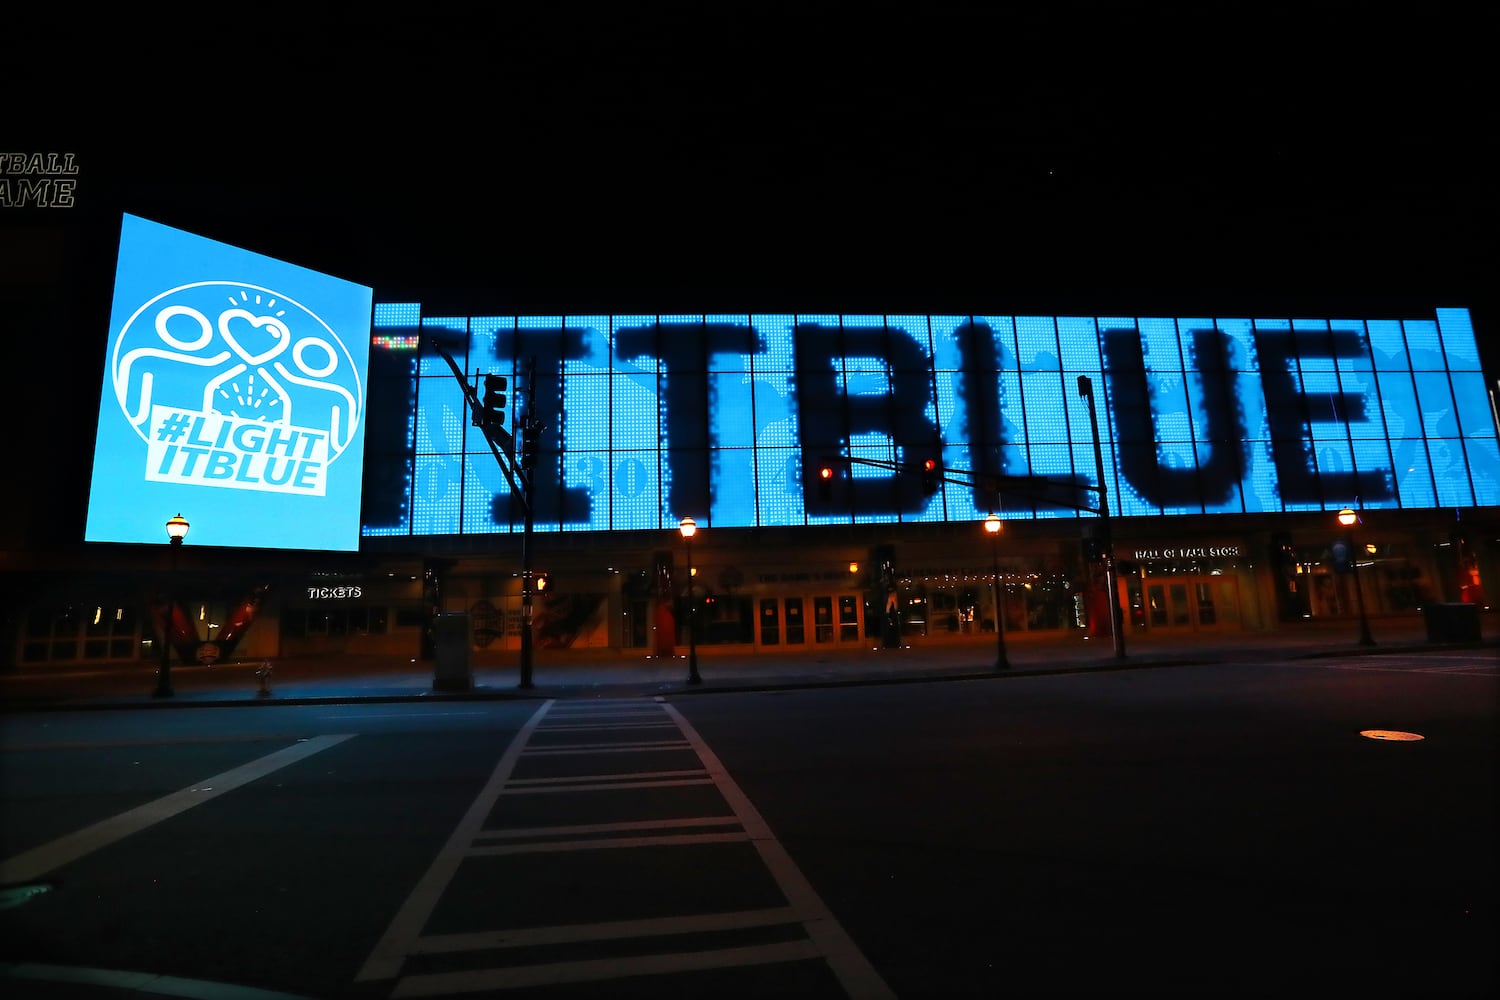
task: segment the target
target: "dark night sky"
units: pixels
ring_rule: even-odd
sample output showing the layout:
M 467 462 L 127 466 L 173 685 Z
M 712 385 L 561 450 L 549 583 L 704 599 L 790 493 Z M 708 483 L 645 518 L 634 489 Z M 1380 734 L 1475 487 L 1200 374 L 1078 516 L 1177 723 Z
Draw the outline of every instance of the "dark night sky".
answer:
M 81 165 L 76 209 L 0 211 L 0 292 L 21 358 L 7 367 L 7 399 L 23 391 L 37 427 L 78 427 L 20 441 L 22 463 L 52 464 L 59 441 L 89 448 L 122 211 L 374 286 L 378 301 L 422 301 L 429 314 L 652 312 L 1033 313 L 1424 317 L 1441 305 L 1473 308 L 1483 351 L 1494 352 L 1495 118 L 1479 5 L 1426 4 L 1390 16 L 1356 3 L 1146 5 L 1062 2 L 1019 11 L 1006 4 L 726 3 L 552 6 L 543 14 L 422 3 L 362 20 L 339 15 L 196 8 L 168 29 L 124 8 L 6 24 L 6 151 L 74 151 Z M 78 484 L 49 478 L 31 496 L 48 514 L 83 517 Z M 55 377 L 59 346 L 82 343 L 76 394 Z M 81 17 L 98 44 L 80 45 Z
M 1478 96 L 1488 60 L 1477 24 L 1438 5 L 1379 21 L 1366 5 L 1150 5 L 1058 3 L 1020 14 L 1001 4 L 726 4 L 571 7 L 555 14 L 458 16 L 442 5 L 419 5 L 386 20 L 351 22 L 331 15 L 267 22 L 238 13 L 197 16 L 190 31 L 162 37 L 123 22 L 115 68 L 96 74 L 87 127 L 68 132 L 66 115 L 46 118 L 53 142 L 84 156 L 80 217 L 109 232 L 123 210 L 376 286 L 377 293 L 491 309 L 948 311 L 1280 310 L 1395 298 L 1427 305 L 1467 303 L 1492 273 L 1494 113 Z
M 375 286 L 377 299 L 422 301 L 430 312 L 925 312 L 1425 316 L 1436 306 L 1470 305 L 1482 334 L 1493 325 L 1495 120 L 1477 11 L 1437 4 L 1386 16 L 1354 3 L 1163 5 L 1061 2 L 1021 12 L 996 4 L 724 4 L 561 6 L 544 15 L 421 4 L 381 18 L 202 12 L 167 29 L 118 11 L 90 26 L 114 44 L 85 54 L 59 22 L 10 34 L 7 149 L 76 151 L 82 167 L 75 210 L 5 212 L 7 270 L 58 264 L 73 327 L 103 337 L 121 211 Z M 57 83 L 88 66 L 86 95 Z

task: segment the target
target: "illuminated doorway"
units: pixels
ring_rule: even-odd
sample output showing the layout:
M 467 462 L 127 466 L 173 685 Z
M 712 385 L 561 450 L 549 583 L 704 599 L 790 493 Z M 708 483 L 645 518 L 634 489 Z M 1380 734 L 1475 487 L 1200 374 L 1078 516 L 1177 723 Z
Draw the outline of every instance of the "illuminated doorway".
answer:
M 1127 581 L 1128 601 L 1135 627 L 1149 630 L 1208 631 L 1240 627 L 1240 615 L 1237 581 L 1233 577 L 1209 575 L 1201 576 L 1131 578 Z

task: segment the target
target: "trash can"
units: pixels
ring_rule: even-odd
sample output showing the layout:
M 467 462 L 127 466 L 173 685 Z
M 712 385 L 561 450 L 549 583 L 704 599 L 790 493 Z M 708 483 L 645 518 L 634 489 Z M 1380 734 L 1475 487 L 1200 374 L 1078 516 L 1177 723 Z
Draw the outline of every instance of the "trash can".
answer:
M 1469 603 L 1436 603 L 1424 607 L 1424 614 L 1429 642 L 1477 642 L 1481 640 L 1481 634 L 1478 605 Z
M 469 691 L 472 687 L 470 621 L 467 613 L 438 614 L 434 620 L 434 690 Z

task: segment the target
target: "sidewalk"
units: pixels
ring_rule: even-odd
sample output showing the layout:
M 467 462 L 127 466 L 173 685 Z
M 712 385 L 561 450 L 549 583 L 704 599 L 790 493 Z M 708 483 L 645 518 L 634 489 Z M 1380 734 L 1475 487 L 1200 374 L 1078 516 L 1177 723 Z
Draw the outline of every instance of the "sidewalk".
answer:
M 0 674 L 0 712 L 62 709 L 199 707 L 330 702 L 631 697 L 1010 676 L 1355 654 L 1375 655 L 1454 648 L 1500 648 L 1500 613 L 1480 614 L 1481 642 L 1446 643 L 1432 640 L 1421 616 L 1370 620 L 1374 646 L 1360 646 L 1357 622 L 1343 621 L 1293 623 L 1269 632 L 1146 633 L 1125 636 L 1125 657 L 1117 657 L 1111 638 L 1091 639 L 1076 633 L 1006 633 L 1007 670 L 997 671 L 998 643 L 994 634 L 920 638 L 903 647 L 814 648 L 785 652 L 751 652 L 699 646 L 697 656 L 701 684 L 688 684 L 689 662 L 685 646 L 668 658 L 650 657 L 642 650 L 536 648 L 533 652 L 532 686 L 520 687 L 519 652 L 477 653 L 470 664 L 469 684 L 436 684 L 434 663 L 405 657 L 347 654 L 325 657 L 291 657 L 273 661 L 264 686 L 256 672 L 266 661 L 227 662 L 210 666 L 174 665 L 171 671 L 172 697 L 155 698 L 156 668 L 145 665 L 92 669 L 36 668 Z

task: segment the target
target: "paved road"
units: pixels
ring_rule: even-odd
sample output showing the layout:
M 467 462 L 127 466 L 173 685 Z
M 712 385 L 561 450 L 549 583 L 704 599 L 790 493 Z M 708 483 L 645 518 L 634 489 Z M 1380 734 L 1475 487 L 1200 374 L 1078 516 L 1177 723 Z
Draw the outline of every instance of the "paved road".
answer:
M 502 994 L 563 996 L 636 995 L 987 996 L 1051 988 L 1263 992 L 1294 978 L 1317 991 L 1357 988 L 1425 992 L 1494 981 L 1490 937 L 1494 919 L 1496 662 L 1491 650 L 1425 648 L 1153 669 L 1058 672 L 935 683 L 796 687 L 607 698 L 299 702 L 182 712 L 42 711 L 6 719 L 7 881 L 56 886 L 1 913 L 8 959 L 113 971 L 115 994 L 234 998 L 225 981 L 315 997 Z M 1366 730 L 1414 731 L 1422 741 L 1372 740 Z

